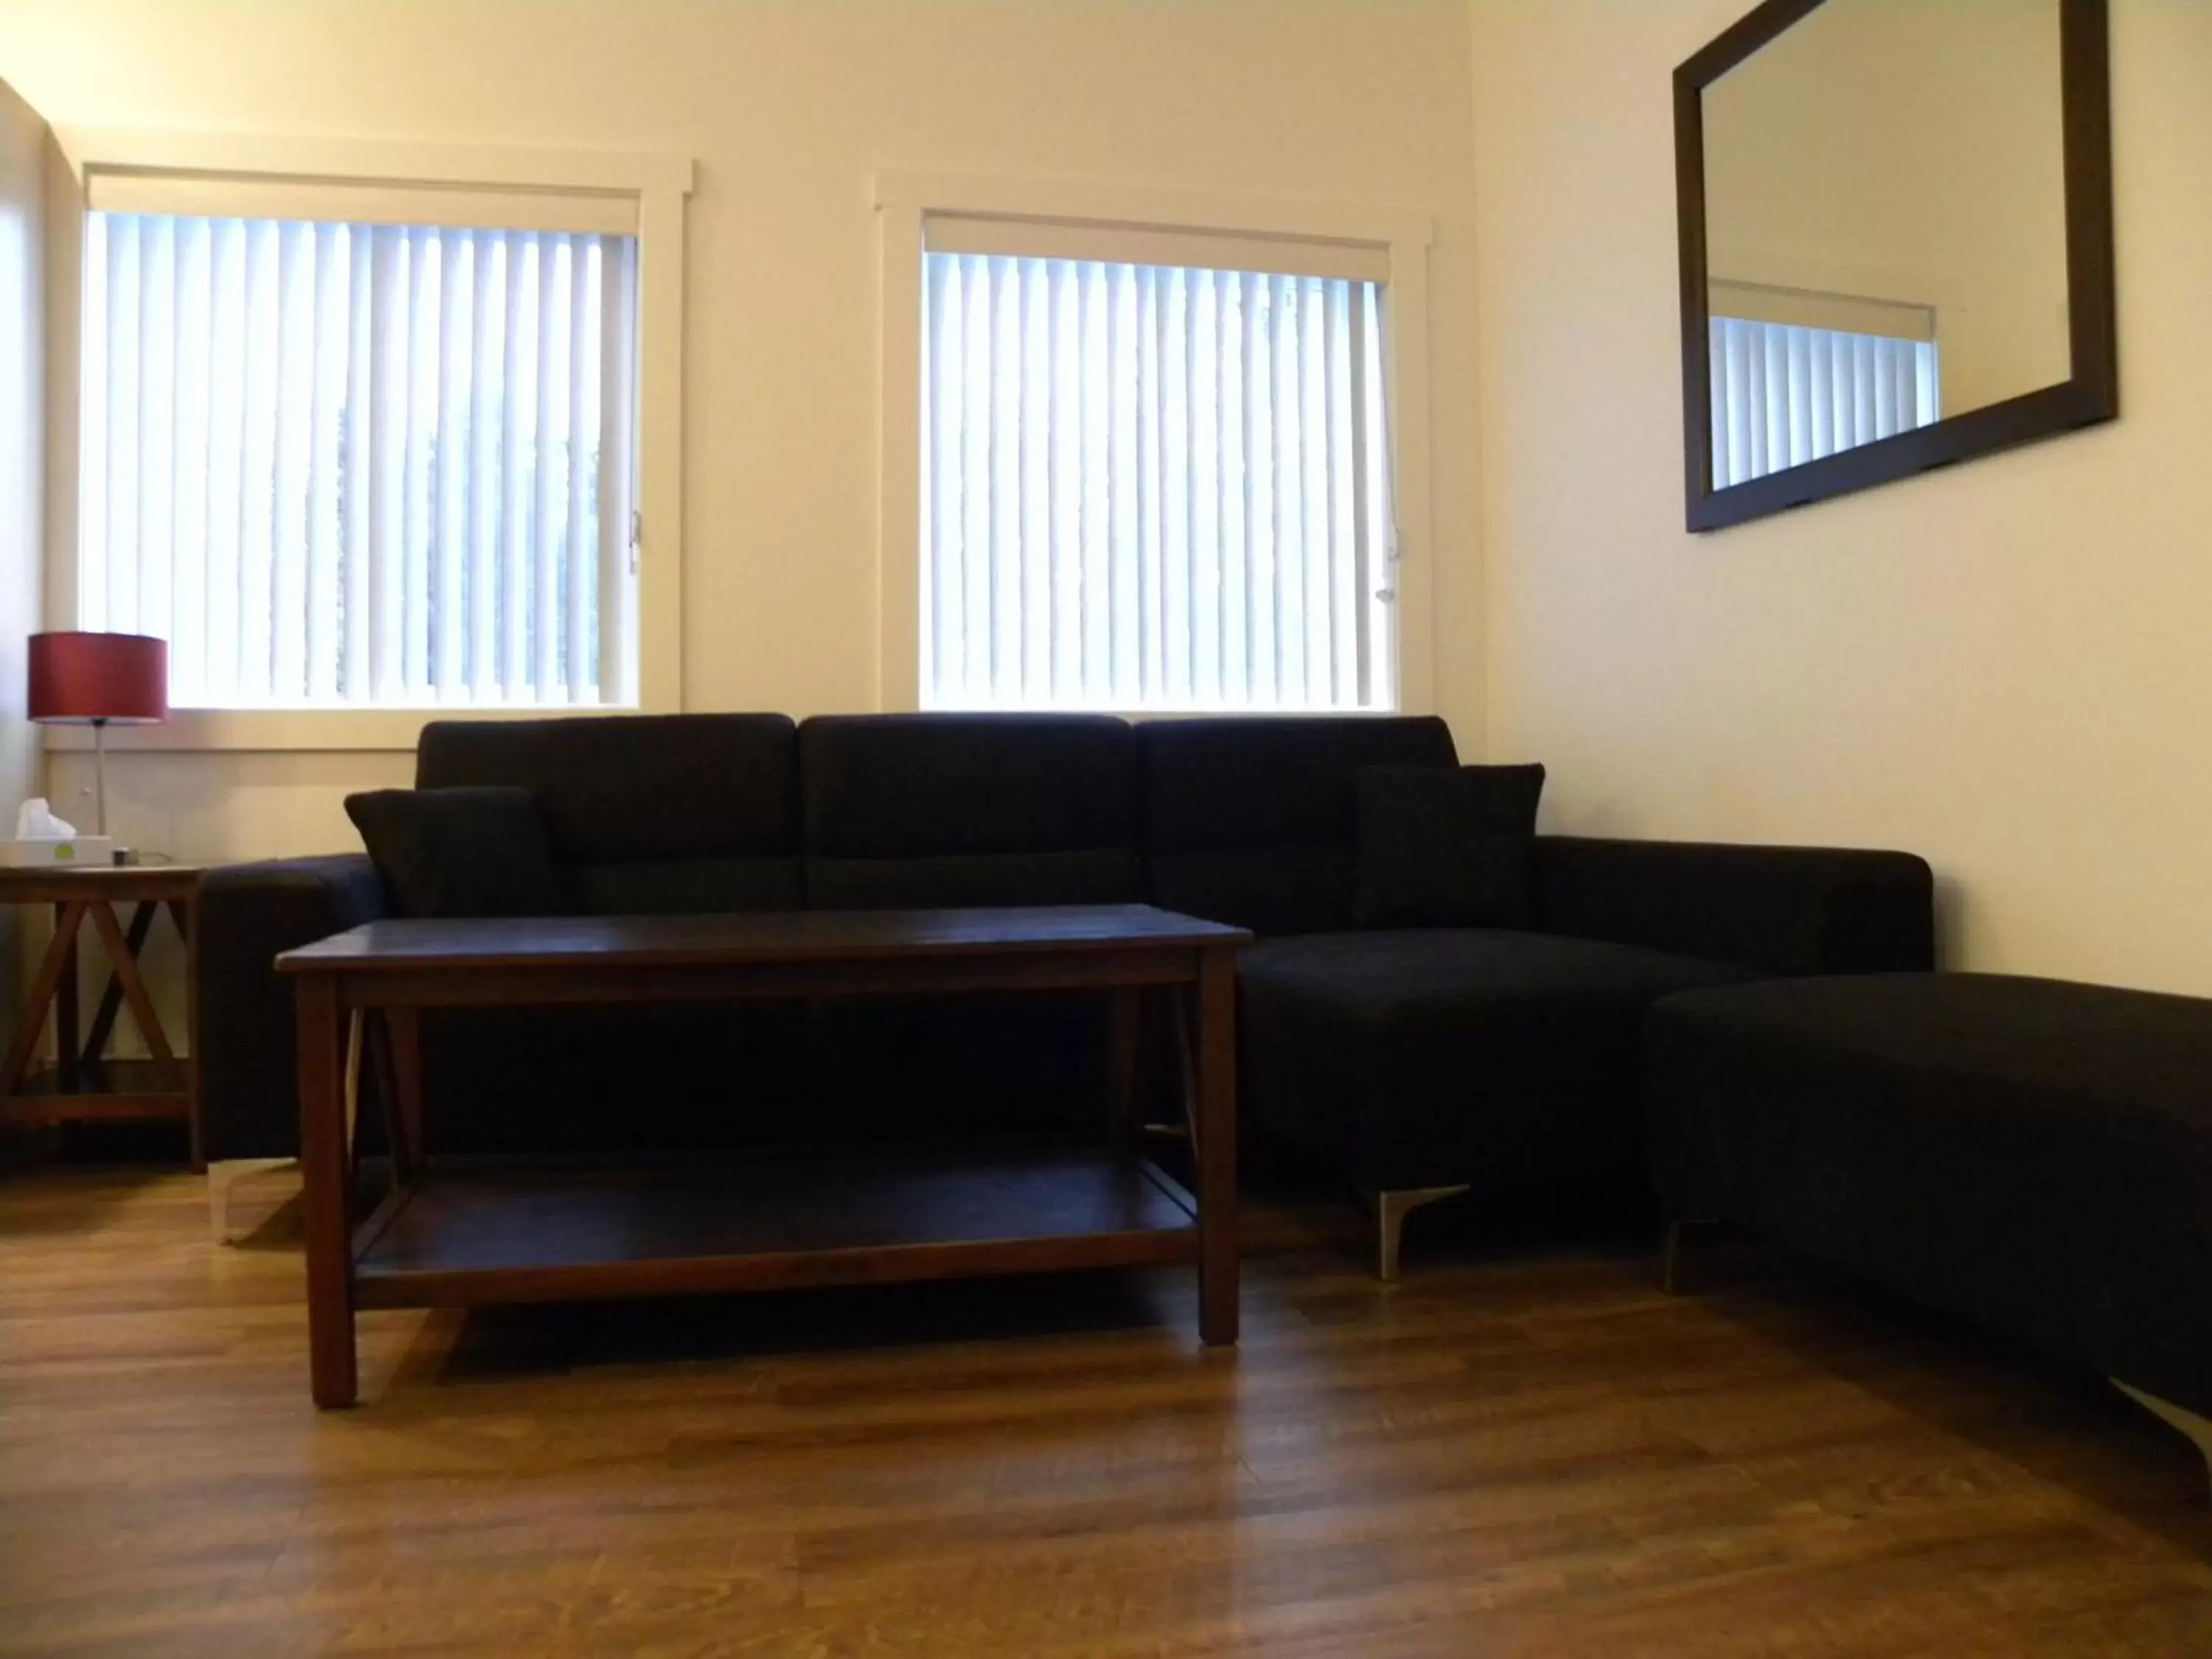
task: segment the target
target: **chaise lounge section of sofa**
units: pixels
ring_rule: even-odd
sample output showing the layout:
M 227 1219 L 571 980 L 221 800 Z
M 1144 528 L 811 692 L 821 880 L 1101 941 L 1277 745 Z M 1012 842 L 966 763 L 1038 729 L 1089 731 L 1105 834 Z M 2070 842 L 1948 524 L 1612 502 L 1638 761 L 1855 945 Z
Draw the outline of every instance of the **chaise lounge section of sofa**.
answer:
M 1250 927 L 1262 936 L 1240 964 L 1246 1115 L 1347 1177 L 1375 1207 L 1378 1273 L 1395 1277 L 1405 1217 L 1430 1202 L 1466 1193 L 1504 1200 L 1641 1194 L 1648 1181 L 1639 1021 L 1653 1000 L 1675 991 L 1767 977 L 1929 966 L 1933 956 L 1932 878 L 1921 859 L 1892 853 L 1539 837 L 1536 928 L 1357 928 L 1358 774 L 1367 766 L 1455 765 L 1452 737 L 1440 720 L 1156 722 L 1138 730 L 1149 876 L 1154 902 Z
M 2047 979 L 1963 973 L 1813 978 L 1670 997 L 1653 1006 L 1645 1022 L 1657 1189 L 1677 1234 L 1681 1224 L 1723 1222 L 2111 1378 L 2194 1440 L 2212 1463 L 2212 1000 Z

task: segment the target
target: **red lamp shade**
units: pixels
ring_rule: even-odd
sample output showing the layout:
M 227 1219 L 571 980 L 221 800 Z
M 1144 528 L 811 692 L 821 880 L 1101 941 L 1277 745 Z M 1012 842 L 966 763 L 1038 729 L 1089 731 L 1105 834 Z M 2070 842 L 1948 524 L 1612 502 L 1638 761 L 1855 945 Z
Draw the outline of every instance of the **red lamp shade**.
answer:
M 28 641 L 28 717 L 34 721 L 51 723 L 157 723 L 167 719 L 167 643 L 160 638 L 118 633 L 55 632 L 31 635 Z

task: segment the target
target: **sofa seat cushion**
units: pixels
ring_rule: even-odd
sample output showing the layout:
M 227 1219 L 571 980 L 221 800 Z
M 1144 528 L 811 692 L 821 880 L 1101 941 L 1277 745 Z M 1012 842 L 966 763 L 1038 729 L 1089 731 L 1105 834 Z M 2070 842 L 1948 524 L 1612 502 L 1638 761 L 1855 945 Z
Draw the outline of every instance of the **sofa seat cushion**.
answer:
M 1105 1120 L 1106 1013 L 1096 994 L 1030 994 L 1021 996 L 663 1006 L 429 1010 L 422 1019 L 427 1121 L 433 1155 L 641 1157 L 803 1151 L 851 1155 L 984 1146 L 1095 1143 Z M 370 1113 L 365 1133 L 380 1149 L 380 1120 Z
M 1742 981 L 1749 970 L 1630 946 L 1507 930 L 1421 929 L 1316 934 L 1262 941 L 1243 954 L 1241 977 L 1246 1106 L 1252 1117 L 1374 1188 L 1470 1182 L 1501 1194 L 1641 1187 L 1646 1178 L 1639 1030 L 1647 1005 L 1668 992 Z
M 1648 1014 L 1656 1172 L 1670 1212 L 1691 1218 L 1725 1218 L 2206 1413 L 2212 1406 L 2212 1000 L 2003 975 L 1903 974 L 1800 979 L 1667 998 Z
M 587 914 L 607 915 L 689 915 L 722 913 L 753 913 L 802 908 L 800 867 L 797 859 L 690 857 L 573 865 L 565 876 L 576 907 Z

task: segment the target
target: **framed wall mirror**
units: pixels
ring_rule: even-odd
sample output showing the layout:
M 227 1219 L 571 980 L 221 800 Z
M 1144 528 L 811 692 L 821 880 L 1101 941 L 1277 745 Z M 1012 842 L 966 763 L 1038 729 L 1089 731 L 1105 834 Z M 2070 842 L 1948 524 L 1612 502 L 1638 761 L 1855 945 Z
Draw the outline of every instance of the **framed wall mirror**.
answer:
M 1767 0 L 1674 71 L 1687 523 L 1693 532 L 1732 525 L 2107 419 L 2118 413 L 2106 0 Z

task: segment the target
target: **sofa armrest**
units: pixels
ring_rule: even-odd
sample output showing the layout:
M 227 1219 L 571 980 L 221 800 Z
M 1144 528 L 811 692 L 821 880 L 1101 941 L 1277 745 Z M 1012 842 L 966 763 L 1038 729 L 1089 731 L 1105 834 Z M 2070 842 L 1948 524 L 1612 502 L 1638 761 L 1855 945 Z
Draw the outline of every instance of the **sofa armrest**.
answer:
M 273 969 L 278 953 L 387 915 L 386 891 L 368 858 L 356 854 L 235 865 L 210 869 L 203 878 L 200 903 L 199 988 L 204 1145 L 209 1160 L 294 1156 L 298 1146 L 298 1096 L 292 987 Z
M 1754 967 L 1774 976 L 1926 970 L 1935 967 L 1933 877 L 1928 864 L 1917 856 L 1897 852 L 1547 836 L 1538 838 L 1539 908 L 1544 930 Z

